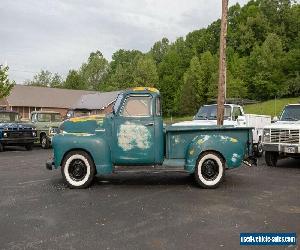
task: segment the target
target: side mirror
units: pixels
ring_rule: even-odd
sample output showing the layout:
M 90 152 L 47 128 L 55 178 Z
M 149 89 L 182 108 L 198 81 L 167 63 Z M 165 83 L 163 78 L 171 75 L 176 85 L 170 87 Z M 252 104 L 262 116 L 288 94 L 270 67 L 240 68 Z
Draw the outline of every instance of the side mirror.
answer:
M 277 116 L 274 116 L 272 120 L 272 123 L 274 123 L 278 121 L 279 120 Z

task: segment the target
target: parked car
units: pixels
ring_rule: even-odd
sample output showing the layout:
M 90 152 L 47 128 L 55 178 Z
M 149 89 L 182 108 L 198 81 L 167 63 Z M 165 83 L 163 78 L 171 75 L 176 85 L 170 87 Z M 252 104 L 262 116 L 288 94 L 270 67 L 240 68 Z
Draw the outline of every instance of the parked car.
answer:
M 31 150 L 35 140 L 37 133 L 35 128 L 32 124 L 26 123 L 21 122 L 19 114 L 17 112 L 13 111 L 0 110 L 0 151 L 3 151 L 5 146 L 24 146 L 27 150 Z
M 44 149 L 50 148 L 51 144 L 52 138 L 59 130 L 59 126 L 60 124 L 63 120 L 61 115 L 59 112 L 49 111 L 35 111 L 30 114 L 31 119 L 31 122 L 36 126 L 37 132 L 37 137 L 36 142 L 40 143 L 41 147 Z
M 278 159 L 282 158 L 291 157 L 295 158 L 300 157 L 300 104 L 291 104 L 285 106 L 279 118 L 275 117 L 274 123 L 264 128 L 263 145 L 265 152 L 265 160 L 267 165 L 275 167 L 277 164 Z
M 257 156 L 262 156 L 263 152 L 262 142 L 263 132 L 263 128 L 267 125 L 271 125 L 271 116 L 263 115 L 249 114 L 245 114 L 242 106 L 234 104 L 224 104 L 224 125 L 248 127 L 252 127 L 253 136 L 253 142 L 254 150 Z M 192 121 L 187 121 L 178 123 L 175 125 L 183 126 L 187 125 L 200 126 L 213 126 L 217 125 L 217 107 L 216 103 L 211 105 L 206 105 L 202 106 L 194 117 Z
M 169 126 L 164 129 L 160 102 L 160 93 L 154 88 L 136 88 L 119 94 L 113 108 L 113 112 L 105 116 L 98 115 L 86 117 L 71 118 L 62 124 L 62 132 L 54 136 L 53 140 L 54 158 L 46 163 L 47 169 L 56 169 L 61 168 L 63 178 L 71 188 L 85 188 L 89 186 L 96 174 L 101 175 L 124 171 L 134 172 L 139 171 L 153 171 L 157 172 L 172 171 L 180 171 L 194 174 L 198 184 L 205 188 L 215 188 L 223 181 L 225 168 L 231 169 L 241 166 L 243 161 L 248 162 L 252 159 L 252 129 L 244 127 L 231 127 L 225 126 L 221 127 L 213 126 L 200 127 L 190 126 Z

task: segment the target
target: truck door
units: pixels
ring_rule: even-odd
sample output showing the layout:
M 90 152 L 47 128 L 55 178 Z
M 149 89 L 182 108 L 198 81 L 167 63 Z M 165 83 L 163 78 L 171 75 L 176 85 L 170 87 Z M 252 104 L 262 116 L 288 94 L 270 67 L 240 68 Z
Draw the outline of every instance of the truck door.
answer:
M 154 99 L 151 94 L 130 94 L 124 99 L 119 111 L 114 120 L 114 145 L 115 147 L 112 151 L 115 164 L 126 165 L 136 165 L 140 164 L 142 165 L 153 164 L 155 157 L 155 148 L 154 141 L 155 137 L 154 133 L 155 129 L 154 117 L 153 115 Z

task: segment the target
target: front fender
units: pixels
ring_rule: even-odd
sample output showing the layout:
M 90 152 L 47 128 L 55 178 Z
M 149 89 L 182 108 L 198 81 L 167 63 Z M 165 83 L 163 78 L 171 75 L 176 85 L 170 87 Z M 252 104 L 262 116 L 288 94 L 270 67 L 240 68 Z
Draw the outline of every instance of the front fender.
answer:
M 52 140 L 52 144 L 54 152 L 54 161 L 56 169 L 60 167 L 62 163 L 64 156 L 69 152 L 75 150 L 83 150 L 90 154 L 96 166 L 97 174 L 108 174 L 113 172 L 111 157 L 111 152 L 110 147 L 105 137 L 106 136 L 101 136 L 93 134 L 83 134 L 75 133 L 73 134 L 59 134 L 54 136 Z
M 186 157 L 185 168 L 188 172 L 192 173 L 194 172 L 197 161 L 200 154 L 206 151 L 214 151 L 222 155 L 225 161 L 226 167 L 231 168 L 239 167 L 241 164 L 244 158 L 246 148 L 244 144 L 237 139 L 232 137 L 221 135 L 200 135 L 193 139 L 193 140 L 189 146 L 186 153 Z

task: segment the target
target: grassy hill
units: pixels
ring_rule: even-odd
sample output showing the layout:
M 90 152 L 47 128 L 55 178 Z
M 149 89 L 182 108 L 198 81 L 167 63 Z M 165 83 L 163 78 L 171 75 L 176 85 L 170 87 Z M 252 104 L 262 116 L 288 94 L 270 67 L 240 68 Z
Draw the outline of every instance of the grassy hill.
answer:
M 285 105 L 289 104 L 300 103 L 300 97 L 296 97 L 298 98 L 284 98 L 275 100 L 271 100 L 259 103 L 254 104 L 246 105 L 244 107 L 245 112 L 251 114 L 258 114 L 275 116 L 276 115 L 278 116 L 282 110 Z

